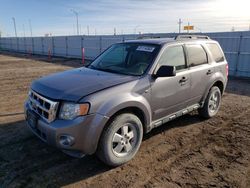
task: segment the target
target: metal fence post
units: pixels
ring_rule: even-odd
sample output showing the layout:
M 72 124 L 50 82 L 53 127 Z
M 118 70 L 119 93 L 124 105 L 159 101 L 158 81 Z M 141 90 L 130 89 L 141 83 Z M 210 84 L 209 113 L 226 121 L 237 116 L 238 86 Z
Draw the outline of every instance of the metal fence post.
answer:
M 68 55 L 68 37 L 66 35 L 65 40 L 65 44 L 66 42 L 65 46 L 66 44 L 66 58 Z
M 42 44 L 42 54 L 44 55 L 45 54 L 44 47 L 44 38 L 42 36 L 41 40 Z
M 13 39 L 9 38 L 10 44 L 10 50 L 13 50 L 13 47 L 12 40 Z
M 26 37 L 24 37 L 24 49 L 25 47 L 24 52 L 27 53 L 27 46 L 26 41 Z
M 102 51 L 102 37 L 100 35 L 99 43 L 100 47 L 99 45 L 99 53 L 103 52 Z
M 34 49 L 34 38 L 32 36 L 32 50 L 31 54 L 33 54 L 35 50 Z
M 52 46 L 52 56 L 54 56 L 55 55 L 54 50 L 54 37 L 52 37 L 52 42 L 51 40 Z
M 81 50 L 81 54 L 82 56 L 82 52 L 83 46 L 84 38 L 85 37 L 81 36 L 81 45 L 80 49 L 81 47 L 80 52 Z
M 83 42 L 84 38 L 85 37 L 81 36 L 81 50 L 83 47 Z
M 16 40 L 17 39 L 16 43 L 17 41 L 17 50 L 19 53 L 19 38 L 17 36 Z
M 240 36 L 238 48 L 237 55 L 236 63 L 235 74 L 233 75 L 237 76 L 239 66 L 240 62 L 241 48 L 243 36 L 242 32 L 240 35 Z

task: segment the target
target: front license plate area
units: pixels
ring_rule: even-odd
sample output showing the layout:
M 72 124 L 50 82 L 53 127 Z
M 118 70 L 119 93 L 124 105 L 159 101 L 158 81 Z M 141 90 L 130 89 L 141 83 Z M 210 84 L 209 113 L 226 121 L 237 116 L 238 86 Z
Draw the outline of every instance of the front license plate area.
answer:
M 30 127 L 31 125 L 32 128 L 36 128 L 37 127 L 37 123 L 38 119 L 37 115 L 33 113 L 33 112 L 28 110 L 27 113 L 27 121 Z

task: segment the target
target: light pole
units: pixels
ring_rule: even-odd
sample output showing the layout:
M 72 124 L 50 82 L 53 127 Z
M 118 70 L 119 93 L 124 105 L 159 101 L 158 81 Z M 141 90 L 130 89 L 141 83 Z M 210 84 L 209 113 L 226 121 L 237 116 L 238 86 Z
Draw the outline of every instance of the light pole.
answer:
M 181 19 L 180 18 L 178 22 L 179 28 L 179 33 L 181 33 L 181 24 L 183 23 Z
M 15 18 L 13 16 L 12 18 L 14 26 L 15 33 L 15 37 L 17 37 L 16 25 Z
M 29 24 L 30 34 L 32 38 L 32 29 L 31 20 L 29 20 Z
M 79 31 L 78 18 L 78 12 L 77 12 L 73 9 L 70 10 L 76 15 L 77 29 L 77 35 L 79 35 Z

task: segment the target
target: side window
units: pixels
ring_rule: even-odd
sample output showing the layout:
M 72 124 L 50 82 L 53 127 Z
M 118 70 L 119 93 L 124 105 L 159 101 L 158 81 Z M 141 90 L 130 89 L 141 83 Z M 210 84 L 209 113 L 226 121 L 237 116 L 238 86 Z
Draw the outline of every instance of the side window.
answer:
M 217 63 L 220 62 L 224 61 L 224 56 L 221 50 L 217 44 L 215 43 L 207 43 L 207 46 L 210 51 L 211 52 L 214 59 Z
M 208 63 L 207 56 L 207 55 L 205 51 L 201 45 L 197 44 L 192 44 L 190 45 L 186 45 L 188 57 L 190 67 L 195 66 Z
M 184 51 L 182 46 L 173 46 L 171 47 L 167 47 L 169 48 L 165 49 L 160 58 L 158 63 L 161 65 L 166 65 L 175 66 L 177 71 L 185 68 L 186 67 L 185 62 L 185 58 Z

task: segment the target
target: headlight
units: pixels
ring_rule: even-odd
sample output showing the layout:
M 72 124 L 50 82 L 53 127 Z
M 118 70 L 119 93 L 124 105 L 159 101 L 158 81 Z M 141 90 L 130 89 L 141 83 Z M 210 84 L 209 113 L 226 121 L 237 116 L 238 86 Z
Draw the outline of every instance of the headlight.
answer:
M 77 117 L 78 116 L 82 116 L 87 114 L 89 109 L 89 105 L 88 103 L 80 104 L 70 103 L 64 102 L 66 103 L 63 103 L 61 108 L 60 110 L 59 117 L 60 119 L 71 120 Z

